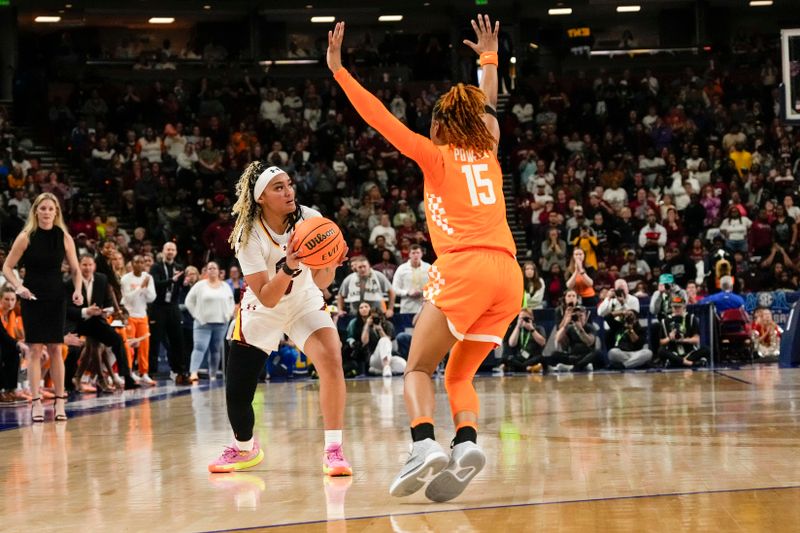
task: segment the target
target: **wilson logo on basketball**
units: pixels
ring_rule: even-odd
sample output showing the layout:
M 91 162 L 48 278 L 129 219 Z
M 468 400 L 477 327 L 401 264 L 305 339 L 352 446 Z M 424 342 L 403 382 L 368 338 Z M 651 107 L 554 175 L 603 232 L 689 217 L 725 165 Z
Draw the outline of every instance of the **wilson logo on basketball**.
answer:
M 336 229 L 332 228 L 324 233 L 319 233 L 314 237 L 310 239 L 306 240 L 305 245 L 308 250 L 311 251 L 317 246 L 336 233 Z

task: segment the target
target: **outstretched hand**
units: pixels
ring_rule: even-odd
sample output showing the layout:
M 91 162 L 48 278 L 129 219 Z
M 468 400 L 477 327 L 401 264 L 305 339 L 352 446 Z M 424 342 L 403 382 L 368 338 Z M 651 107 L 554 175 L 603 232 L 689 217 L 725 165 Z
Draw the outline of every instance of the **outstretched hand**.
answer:
M 493 31 L 489 15 L 478 15 L 477 20 L 471 20 L 471 24 L 476 34 L 477 42 L 473 42 L 466 39 L 462 42 L 468 46 L 479 55 L 484 52 L 498 52 L 498 44 L 499 21 L 495 22 Z
M 328 32 L 327 64 L 332 73 L 334 74 L 343 67 L 341 56 L 342 44 L 344 36 L 345 26 L 345 22 L 337 22 L 333 30 Z

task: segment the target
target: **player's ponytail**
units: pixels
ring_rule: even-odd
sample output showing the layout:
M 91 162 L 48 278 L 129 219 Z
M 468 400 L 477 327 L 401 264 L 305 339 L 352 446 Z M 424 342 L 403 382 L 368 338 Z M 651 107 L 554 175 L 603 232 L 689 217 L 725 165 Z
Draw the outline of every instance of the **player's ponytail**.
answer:
M 440 97 L 433 108 L 433 117 L 440 123 L 448 143 L 456 147 L 475 151 L 480 153 L 493 151 L 496 143 L 495 139 L 484 123 L 481 117 L 485 112 L 486 99 L 482 90 L 475 86 L 458 83 Z
M 254 188 L 257 180 L 266 167 L 259 161 L 254 161 L 248 165 L 242 174 L 236 186 L 237 201 L 232 208 L 232 213 L 236 220 L 234 228 L 228 240 L 228 241 L 234 249 L 237 243 L 242 245 L 246 244 L 253 226 L 253 222 L 258 215 L 259 211 L 259 205 L 254 197 Z

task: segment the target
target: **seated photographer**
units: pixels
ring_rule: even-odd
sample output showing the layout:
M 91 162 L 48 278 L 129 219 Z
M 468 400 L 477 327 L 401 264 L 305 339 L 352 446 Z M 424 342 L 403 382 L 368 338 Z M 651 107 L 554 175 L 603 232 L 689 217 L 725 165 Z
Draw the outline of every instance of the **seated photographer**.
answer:
M 555 335 L 556 351 L 550 355 L 543 358 L 543 368 L 558 365 L 555 370 L 593 370 L 595 361 L 599 361 L 599 352 L 596 348 L 596 340 L 597 329 L 592 323 L 588 322 L 588 313 L 584 307 L 568 303 Z
M 406 362 L 402 357 L 392 355 L 392 339 L 394 335 L 394 326 L 386 318 L 382 312 L 373 309 L 368 302 L 361 302 L 358 307 L 358 316 L 350 321 L 348 325 L 347 343 L 353 348 L 355 357 L 368 365 L 368 373 L 390 377 L 394 374 L 401 374 L 405 371 Z
M 657 290 L 652 296 L 650 302 L 650 312 L 653 317 L 659 320 L 670 317 L 672 313 L 672 308 L 671 303 L 674 297 L 679 296 L 686 302 L 687 296 L 686 291 L 674 284 L 674 277 L 670 274 L 662 274 L 659 278 L 659 282 Z
M 644 328 L 639 323 L 638 314 L 632 310 L 624 310 L 622 317 L 622 324 L 620 329 L 614 333 L 609 344 L 611 348 L 608 352 L 608 358 L 611 363 L 612 367 L 621 367 L 625 369 L 642 367 L 652 360 L 653 354 L 651 350 L 647 348 Z
M 649 310 L 653 320 L 650 326 L 650 347 L 653 352 L 657 353 L 660 347 L 657 342 L 660 337 L 660 326 L 659 321 L 669 318 L 672 314 L 671 300 L 675 297 L 679 296 L 686 302 L 688 297 L 685 291 L 678 286 L 674 284 L 674 277 L 670 274 L 660 274 L 657 291 L 651 297 L 649 306 Z
M 700 345 L 699 320 L 694 315 L 687 313 L 685 299 L 680 296 L 674 296 L 671 301 L 672 315 L 659 321 L 660 329 L 658 358 L 666 367 L 703 367 L 708 365 L 709 349 Z
M 542 360 L 542 352 L 546 342 L 545 329 L 541 326 L 534 323 L 534 316 L 530 310 L 523 308 L 520 312 L 517 322 L 508 339 L 508 349 L 503 362 L 503 369 L 512 372 L 526 372 L 537 371 L 540 367 Z
M 632 311 L 638 314 L 640 309 L 639 299 L 628 293 L 628 285 L 626 281 L 622 279 L 617 279 L 614 283 L 614 291 L 609 291 L 608 295 L 601 303 L 598 310 L 598 314 L 605 319 L 608 329 L 606 337 L 606 341 L 608 345 L 613 345 L 612 341 L 616 336 L 624 328 L 626 312 Z
M 565 292 L 555 311 L 555 323 L 560 324 L 565 315 L 571 313 L 573 308 L 581 303 L 581 299 L 580 298 L 575 290 L 568 289 Z

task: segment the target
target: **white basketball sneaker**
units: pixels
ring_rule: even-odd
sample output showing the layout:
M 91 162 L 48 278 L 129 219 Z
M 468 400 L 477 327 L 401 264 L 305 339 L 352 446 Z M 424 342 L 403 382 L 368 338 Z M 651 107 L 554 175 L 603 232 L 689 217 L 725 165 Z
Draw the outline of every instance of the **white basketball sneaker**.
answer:
M 412 443 L 408 459 L 395 479 L 390 486 L 389 492 L 391 496 L 400 497 L 409 496 L 423 487 L 426 483 L 448 465 L 448 457 L 445 451 L 439 443 L 431 439 L 425 439 Z
M 452 500 L 461 494 L 470 482 L 483 468 L 486 462 L 486 456 L 479 446 L 471 441 L 466 441 L 453 446 L 448 466 L 443 470 L 431 481 L 426 490 L 426 498 L 436 502 L 444 502 Z

